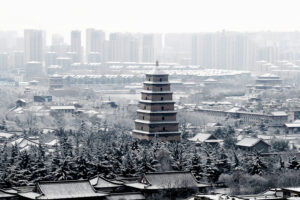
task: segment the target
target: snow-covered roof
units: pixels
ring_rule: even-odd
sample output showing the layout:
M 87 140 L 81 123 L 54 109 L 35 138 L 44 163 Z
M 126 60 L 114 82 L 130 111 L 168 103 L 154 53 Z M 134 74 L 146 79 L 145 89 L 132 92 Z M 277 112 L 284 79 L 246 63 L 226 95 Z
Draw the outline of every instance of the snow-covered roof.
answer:
M 261 141 L 262 141 L 268 145 L 268 144 L 261 139 L 257 138 L 245 138 L 243 139 L 236 144 L 237 146 L 252 147 L 254 146 Z
M 8 199 L 12 198 L 16 196 L 15 194 L 10 194 L 3 191 L 0 191 L 0 199 Z
M 20 148 L 25 148 L 27 146 L 37 146 L 39 145 L 38 142 L 29 140 L 30 139 L 24 138 L 20 138 L 10 143 L 13 145 L 16 145 Z
M 51 106 L 50 109 L 53 110 L 75 110 L 75 106 Z
M 280 77 L 274 74 L 268 73 L 265 74 L 261 75 L 260 74 L 259 78 L 278 78 Z
M 300 120 L 296 120 L 292 123 L 286 123 L 285 126 L 287 126 L 289 128 L 300 128 Z
M 216 82 L 218 81 L 212 78 L 207 78 L 209 79 L 204 80 L 204 82 Z
M 0 132 L 0 137 L 3 137 L 8 139 L 12 137 L 13 136 L 15 135 L 13 134 L 8 133 Z
M 95 188 L 98 189 L 105 188 L 120 187 L 120 184 L 115 183 L 104 178 L 99 176 L 97 176 L 89 180 L 91 185 Z
M 192 138 L 188 139 L 188 140 L 196 142 L 203 142 L 207 140 L 213 139 L 213 140 L 217 139 L 211 134 L 205 133 L 199 133 Z
M 300 187 L 286 187 L 288 188 L 283 188 L 284 190 L 288 190 L 298 192 L 300 192 Z
M 234 113 L 240 111 L 241 108 L 237 107 L 234 107 L 226 111 L 229 112 Z
M 150 190 L 155 189 L 166 189 L 170 188 L 174 189 L 179 188 L 197 188 L 200 186 L 196 181 L 196 180 L 193 175 L 189 172 L 163 172 L 161 173 L 145 173 L 143 177 L 142 178 L 140 183 L 131 183 L 125 185 L 127 186 L 142 189 Z
M 47 143 L 45 143 L 45 145 L 52 146 L 53 146 L 57 145 L 59 141 L 56 139 L 53 140 Z
M 17 102 L 21 102 L 25 103 L 27 102 L 23 99 L 18 99 Z
M 67 199 L 71 198 L 75 199 L 82 198 L 95 197 L 99 197 L 106 196 L 106 194 L 102 193 L 98 193 L 94 191 L 88 180 L 81 180 L 79 181 L 70 181 L 50 182 L 41 182 L 37 185 L 42 194 L 41 196 L 37 197 L 37 199 Z
M 270 113 L 274 116 L 287 116 L 287 113 L 283 111 L 277 111 Z

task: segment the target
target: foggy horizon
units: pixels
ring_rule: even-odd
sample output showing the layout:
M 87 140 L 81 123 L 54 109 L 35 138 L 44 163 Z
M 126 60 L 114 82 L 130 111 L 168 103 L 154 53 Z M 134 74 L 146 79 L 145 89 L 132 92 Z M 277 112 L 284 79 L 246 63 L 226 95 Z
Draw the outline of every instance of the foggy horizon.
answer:
M 216 0 L 210 1 L 174 1 L 166 0 L 162 2 L 156 1 L 139 1 L 135 0 L 125 1 L 118 0 L 108 1 L 77 1 L 73 2 L 53 0 L 40 2 L 36 0 L 22 1 L 12 0 L 3 4 L 0 15 L 0 30 L 16 30 L 20 32 L 24 29 L 40 29 L 45 30 L 50 33 L 61 33 L 66 36 L 69 30 L 83 30 L 87 28 L 95 28 L 110 32 L 174 33 L 216 32 L 221 30 L 244 32 L 257 32 L 264 31 L 281 32 L 300 31 L 300 18 L 297 14 L 298 3 L 296 0 L 280 1 L 271 1 L 267 0 L 263 1 L 256 0 L 252 1 L 244 1 L 230 0 L 225 2 Z

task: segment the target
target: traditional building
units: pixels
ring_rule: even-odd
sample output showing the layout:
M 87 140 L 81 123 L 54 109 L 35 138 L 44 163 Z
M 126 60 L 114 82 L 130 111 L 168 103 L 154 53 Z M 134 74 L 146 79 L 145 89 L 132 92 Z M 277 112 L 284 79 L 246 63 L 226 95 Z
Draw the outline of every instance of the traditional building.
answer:
M 270 145 L 263 140 L 258 138 L 244 138 L 235 145 L 240 149 L 247 151 L 255 151 L 263 153 L 268 153 L 270 148 Z
M 198 183 L 196 179 L 191 172 L 181 171 L 174 171 L 170 172 L 162 172 L 146 173 L 142 175 L 138 182 L 131 182 L 124 185 L 133 190 L 141 193 L 148 199 L 186 199 L 192 195 L 201 192 L 205 192 L 211 186 L 204 184 Z
M 48 182 L 41 182 L 37 183 L 35 189 L 34 187 L 33 191 L 18 193 L 20 200 L 39 199 L 47 199 L 56 200 L 61 199 L 59 200 L 74 199 L 82 200 L 89 199 L 104 199 L 106 198 L 104 197 L 109 195 L 105 193 L 96 192 L 88 180 L 79 180 L 77 181 L 70 181 Z
M 157 138 L 166 141 L 180 141 L 180 133 L 178 130 L 178 122 L 176 119 L 176 115 L 177 113 L 174 109 L 174 105 L 175 103 L 172 98 L 172 94 L 173 94 L 170 90 L 170 84 L 168 80 L 168 74 L 158 70 L 158 61 L 154 69 L 154 70 L 146 75 L 146 80 L 144 83 L 144 89 L 141 93 L 141 99 L 139 102 L 139 108 L 137 111 L 137 118 L 135 121 L 135 128 L 133 131 L 133 137 L 138 139 L 145 140 L 152 140 L 153 138 Z

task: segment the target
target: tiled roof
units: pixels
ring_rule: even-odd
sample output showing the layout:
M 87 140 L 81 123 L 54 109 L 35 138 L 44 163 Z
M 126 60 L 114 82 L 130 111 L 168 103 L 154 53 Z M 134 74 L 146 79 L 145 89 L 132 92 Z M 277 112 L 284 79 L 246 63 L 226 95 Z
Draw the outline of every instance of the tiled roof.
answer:
M 262 141 L 266 144 L 269 145 L 261 139 L 255 138 L 245 138 L 243 139 L 236 144 L 237 146 L 252 147 L 254 146 L 261 141 Z
M 20 193 L 20 195 L 31 199 L 71 199 L 95 197 L 99 197 L 106 196 L 106 194 L 102 193 L 97 193 L 92 187 L 88 180 L 82 180 L 80 181 L 71 181 L 49 182 L 42 182 L 38 183 L 37 188 L 40 193 L 29 192 L 25 193 Z
M 193 175 L 189 172 L 165 172 L 161 173 L 147 173 L 142 177 L 149 183 L 126 184 L 130 186 L 142 189 L 150 189 L 148 190 L 155 189 L 168 189 L 189 188 L 197 188 L 198 186 L 198 182 L 197 184 L 196 180 Z
M 188 139 L 191 141 L 198 142 L 196 141 L 203 142 L 206 140 L 211 139 L 216 139 L 212 134 L 204 133 L 198 133 L 198 134 L 194 136 L 195 137 Z
M 91 185 L 95 188 L 98 189 L 105 188 L 120 187 L 120 184 L 113 183 L 113 182 L 106 179 L 102 177 L 98 176 L 95 177 L 91 179 L 90 180 Z

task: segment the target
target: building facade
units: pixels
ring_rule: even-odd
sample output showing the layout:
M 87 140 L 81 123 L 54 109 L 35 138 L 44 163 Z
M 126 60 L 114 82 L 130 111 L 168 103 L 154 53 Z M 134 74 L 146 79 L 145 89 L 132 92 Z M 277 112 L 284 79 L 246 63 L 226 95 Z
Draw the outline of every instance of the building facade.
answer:
M 82 52 L 81 35 L 81 31 L 79 31 L 75 30 L 71 32 L 71 52 L 72 52 L 76 53 L 75 57 L 74 62 L 80 63 L 82 60 Z
M 28 62 L 34 61 L 37 62 L 42 62 L 43 60 L 43 56 L 45 43 L 45 39 L 43 31 L 39 30 L 24 30 L 24 54 L 25 64 Z
M 168 80 L 168 74 L 165 73 L 158 70 L 158 62 L 155 68 L 152 72 L 146 74 L 146 80 L 144 83 L 144 87 L 141 93 L 141 99 L 139 102 L 139 108 L 137 111 L 137 118 L 135 121 L 135 128 L 133 131 L 133 137 L 137 139 L 144 140 L 152 140 L 153 138 L 157 138 L 164 141 L 180 141 L 180 133 L 178 130 L 178 123 L 176 119 L 176 115 L 177 113 L 174 109 L 174 105 L 175 103 L 172 98 L 172 93 L 170 90 L 170 84 Z

